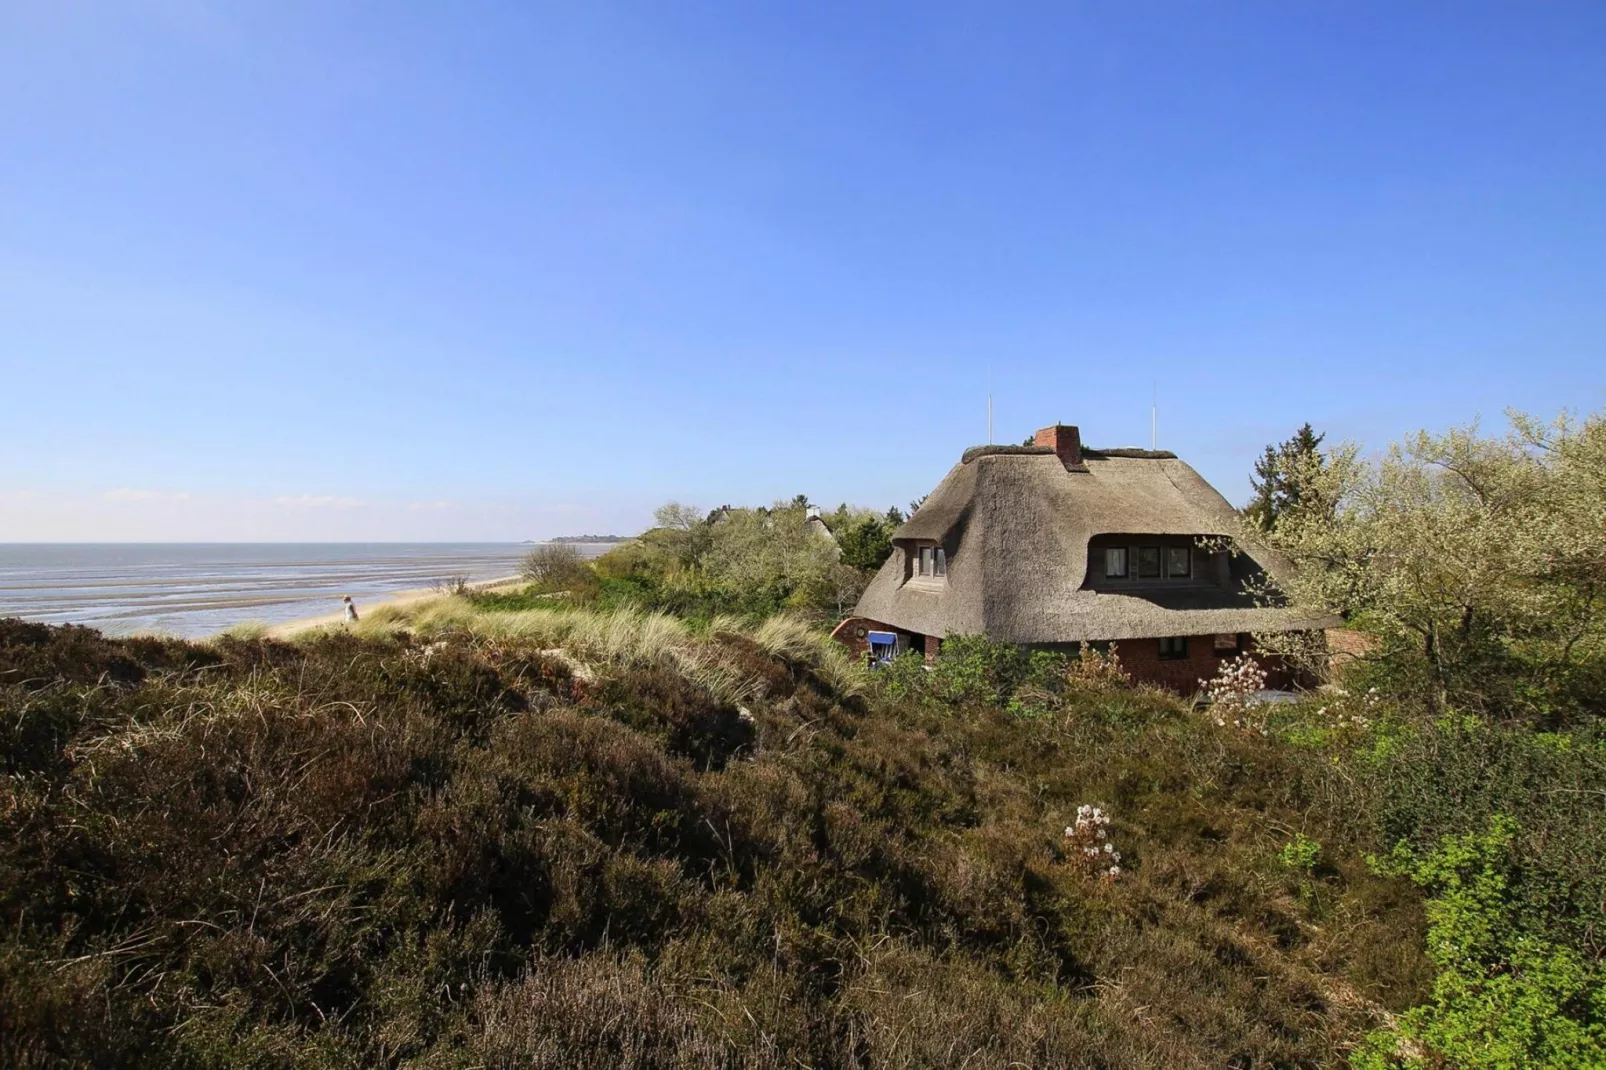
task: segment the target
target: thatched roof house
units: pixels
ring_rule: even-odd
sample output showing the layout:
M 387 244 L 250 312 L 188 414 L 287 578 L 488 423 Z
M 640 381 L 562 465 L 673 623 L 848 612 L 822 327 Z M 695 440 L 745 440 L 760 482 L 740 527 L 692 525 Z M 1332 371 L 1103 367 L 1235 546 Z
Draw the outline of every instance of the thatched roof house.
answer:
M 1169 451 L 1082 449 L 1077 428 L 1061 425 L 1038 432 L 1033 447 L 979 447 L 968 451 L 893 538 L 895 549 L 854 609 L 862 628 L 886 628 L 931 651 L 944 635 L 981 633 L 1013 644 L 1048 645 L 1117 641 L 1123 660 L 1143 662 L 1150 646 L 1156 661 L 1194 661 L 1221 651 L 1244 649 L 1247 633 L 1319 629 L 1334 623 L 1290 609 L 1260 605 L 1248 589 L 1259 572 L 1279 573 L 1287 564 L 1264 550 L 1243 546 L 1233 555 L 1201 544 L 1210 537 L 1230 537 L 1240 531 L 1234 508 L 1190 467 Z M 1168 675 L 1179 678 L 1196 668 L 1178 665 Z

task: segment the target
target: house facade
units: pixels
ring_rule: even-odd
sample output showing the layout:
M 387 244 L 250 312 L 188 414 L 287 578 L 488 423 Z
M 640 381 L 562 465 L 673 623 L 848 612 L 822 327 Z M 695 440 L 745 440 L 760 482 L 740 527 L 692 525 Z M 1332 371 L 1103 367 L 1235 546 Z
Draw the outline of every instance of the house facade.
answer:
M 1082 644 L 1115 645 L 1124 668 L 1135 678 L 1189 693 L 1214 672 L 1221 659 L 1253 650 L 1252 633 L 1323 630 L 1337 622 L 1267 603 L 1255 593 L 1288 564 L 1263 549 L 1230 543 L 1240 530 L 1235 509 L 1188 465 L 1168 451 L 1083 448 L 1076 426 L 1058 425 L 1038 431 L 1031 446 L 972 448 L 893 537 L 894 551 L 835 634 L 844 643 L 863 651 L 872 633 L 935 658 L 946 635 L 978 634 L 1029 647 L 1073 650 Z M 1292 683 L 1275 661 L 1267 665 L 1273 687 Z

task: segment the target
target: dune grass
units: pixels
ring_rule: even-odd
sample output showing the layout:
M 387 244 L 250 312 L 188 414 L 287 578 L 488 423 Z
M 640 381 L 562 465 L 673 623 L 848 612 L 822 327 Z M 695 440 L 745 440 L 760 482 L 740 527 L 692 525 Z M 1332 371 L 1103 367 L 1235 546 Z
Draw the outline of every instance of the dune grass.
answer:
M 677 616 L 627 606 L 604 610 L 560 606 L 506 611 L 484 608 L 463 597 L 445 596 L 396 606 L 379 606 L 352 629 L 357 635 L 392 637 L 405 634 L 430 638 L 460 634 L 492 640 L 518 640 L 561 650 L 580 661 L 626 667 L 670 665 L 723 701 L 741 702 L 753 697 L 756 680 L 725 647 L 725 640 L 733 636 L 750 641 L 764 652 L 813 673 L 840 698 L 862 695 L 867 682 L 866 671 L 826 634 L 803 619 L 785 614 L 759 619 L 720 614 L 696 630 Z

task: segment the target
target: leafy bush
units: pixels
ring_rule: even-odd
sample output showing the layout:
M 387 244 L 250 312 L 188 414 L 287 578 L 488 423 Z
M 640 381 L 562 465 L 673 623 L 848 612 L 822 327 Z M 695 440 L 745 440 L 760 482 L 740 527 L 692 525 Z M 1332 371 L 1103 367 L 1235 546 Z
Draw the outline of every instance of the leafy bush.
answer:
M 1413 851 L 1427 853 L 1443 840 L 1480 833 L 1502 815 L 1520 815 L 1520 826 L 1508 847 L 1518 862 L 1523 879 L 1508 888 L 1510 919 L 1524 932 L 1576 949 L 1593 960 L 1606 956 L 1606 869 L 1598 863 L 1606 854 L 1606 734 L 1599 726 L 1566 734 L 1539 734 L 1517 726 L 1499 726 L 1464 717 L 1425 725 L 1395 724 L 1373 733 L 1360 752 L 1355 766 L 1375 842 L 1387 848 L 1403 842 Z
M 1130 681 L 1121 671 L 1116 650 L 1100 651 L 1084 645 L 1076 656 L 1053 650 L 1023 648 L 978 636 L 957 635 L 944 639 L 940 657 L 928 664 L 920 653 L 903 654 L 877 676 L 884 693 L 894 697 L 919 699 L 952 711 L 971 710 L 980 707 L 1000 708 L 1019 718 L 1034 718 L 1061 713 L 1079 695 L 1129 689 Z
M 1286 867 L 1302 874 L 1309 874 L 1313 872 L 1321 854 L 1321 846 L 1319 842 L 1310 838 L 1303 833 L 1298 833 L 1279 851 L 1279 861 Z
M 542 592 L 583 590 L 589 594 L 596 584 L 596 578 L 576 547 L 566 543 L 548 543 L 537 546 L 526 555 L 520 564 L 520 575 Z
M 1424 1065 L 1428 1057 L 1470 1070 L 1518 1070 L 1530 1067 L 1581 1069 L 1606 1066 L 1606 968 L 1568 948 L 1533 935 L 1523 916 L 1515 886 L 1524 879 L 1514 846 L 1520 826 L 1511 818 L 1496 814 L 1485 830 L 1445 838 L 1432 850 L 1419 853 L 1403 843 L 1379 867 L 1430 889 L 1428 952 L 1438 969 L 1430 1002 L 1403 1015 L 1393 1029 L 1375 1034 L 1354 1061 L 1363 1070 L 1397 1064 Z
M 632 605 L 704 622 L 722 614 L 765 616 L 781 612 L 801 613 L 822 620 L 840 618 L 853 606 L 874 572 L 891 552 L 890 535 L 902 518 L 894 509 L 884 515 L 842 506 L 822 518 L 833 538 L 823 538 L 819 524 L 811 522 L 806 498 L 801 496 L 760 508 L 722 508 L 706 515 L 692 506 L 671 502 L 656 511 L 658 526 L 632 542 L 613 549 L 592 566 L 602 585 L 596 596 L 605 608 Z

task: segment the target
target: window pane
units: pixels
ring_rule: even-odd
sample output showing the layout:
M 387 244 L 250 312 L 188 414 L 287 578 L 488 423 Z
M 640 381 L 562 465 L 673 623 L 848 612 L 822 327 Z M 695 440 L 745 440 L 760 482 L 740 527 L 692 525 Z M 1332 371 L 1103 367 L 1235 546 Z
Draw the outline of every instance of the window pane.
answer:
M 1169 547 L 1167 551 L 1167 575 L 1171 577 L 1188 577 L 1191 573 L 1191 547 Z
M 929 547 L 923 547 L 920 552 L 920 575 L 928 576 L 932 574 L 932 549 Z
M 1138 566 L 1138 574 L 1140 578 L 1152 578 L 1161 576 L 1160 547 L 1139 547 L 1137 552 Z
M 934 559 L 935 575 L 946 577 L 946 555 L 944 549 L 939 548 L 935 550 Z
M 1108 578 L 1125 578 L 1127 574 L 1127 552 L 1124 548 L 1106 548 L 1105 574 Z

